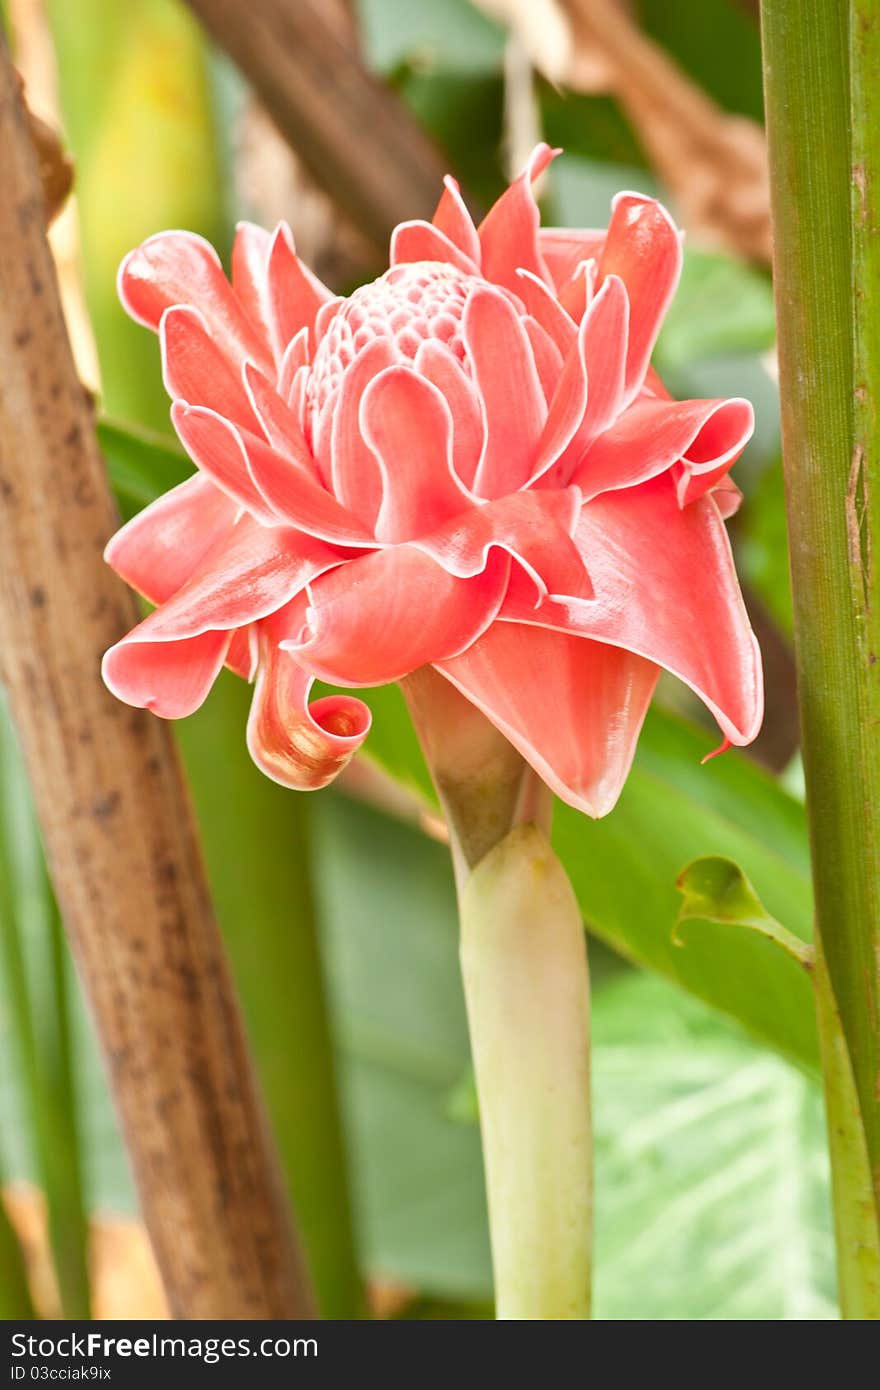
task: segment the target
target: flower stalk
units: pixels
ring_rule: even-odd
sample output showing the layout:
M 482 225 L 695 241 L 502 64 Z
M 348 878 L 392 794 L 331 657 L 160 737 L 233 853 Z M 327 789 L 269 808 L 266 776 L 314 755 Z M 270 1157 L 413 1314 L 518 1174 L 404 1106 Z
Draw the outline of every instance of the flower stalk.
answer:
M 461 930 L 460 955 L 479 1105 L 498 1320 L 568 1320 L 589 1318 L 592 1198 L 589 1087 L 589 989 L 586 944 L 581 915 L 569 881 L 548 840 L 552 803 L 548 789 L 506 740 L 476 708 L 435 672 L 425 668 L 401 683 L 447 819 L 458 892 Z
M 880 1196 L 880 1114 L 876 1086 L 880 1062 L 880 707 L 880 584 L 872 553 L 880 527 L 880 425 L 876 412 L 880 351 L 876 298 L 880 286 L 879 195 L 880 139 L 876 106 L 876 72 L 880 54 L 880 14 L 873 0 L 835 0 L 819 6 L 808 0 L 766 0 L 762 7 L 767 117 L 771 165 L 783 436 L 801 718 L 814 873 L 820 1019 L 832 1160 L 843 1316 L 878 1319 L 878 1200 Z M 873 1193 L 869 1203 L 858 1202 L 847 1176 L 852 1155 L 864 1151 Z M 848 1067 L 839 1065 L 842 1044 L 853 1076 L 858 1105 L 848 1108 L 845 1092 Z

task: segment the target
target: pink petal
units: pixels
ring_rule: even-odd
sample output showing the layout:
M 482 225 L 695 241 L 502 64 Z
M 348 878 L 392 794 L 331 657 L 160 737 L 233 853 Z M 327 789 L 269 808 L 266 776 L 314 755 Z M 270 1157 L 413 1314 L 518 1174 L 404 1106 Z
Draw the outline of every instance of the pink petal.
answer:
M 540 249 L 557 291 L 570 282 L 580 264 L 598 257 L 606 235 L 605 230 L 581 230 L 553 228 L 539 230 L 538 237 Z
M 510 622 L 497 622 L 462 655 L 438 664 L 438 669 L 493 722 L 562 800 L 594 817 L 606 815 L 615 804 L 628 774 L 639 733 L 659 674 L 658 667 L 626 651 L 578 637 Z
M 215 412 L 203 407 L 191 406 L 178 399 L 172 406 L 171 417 L 175 429 L 188 453 L 205 476 L 232 501 L 249 512 L 265 526 L 271 527 L 279 525 L 279 519 L 252 481 L 246 463 L 244 452 L 238 440 L 236 426 Z
M 204 320 L 198 311 L 182 307 L 173 307 L 165 311 L 159 329 L 165 387 L 172 399 L 182 399 L 192 404 L 205 406 L 252 430 L 259 428 L 239 374 L 238 365 L 224 355 L 210 335 Z
M 120 267 L 118 282 L 119 294 L 125 308 L 134 319 L 157 331 L 164 311 L 173 306 L 191 306 L 198 310 L 219 351 L 234 364 L 247 357 L 264 367 L 271 361 L 266 344 L 230 286 L 214 249 L 202 238 L 188 232 L 167 232 L 151 237 L 127 256 Z
M 202 705 L 223 665 L 232 638 L 229 632 L 211 631 L 180 641 L 151 641 L 141 635 L 142 624 L 105 653 L 101 671 L 106 685 L 117 698 L 133 706 L 148 709 L 162 718 L 173 719 L 186 717 Z
M 518 271 L 518 293 L 527 311 L 551 337 L 562 356 L 566 357 L 576 335 L 577 324 L 561 305 L 552 290 L 541 280 L 530 272 Z
M 528 335 L 508 297 L 487 286 L 476 289 L 469 297 L 463 314 L 462 332 L 481 404 L 485 439 L 473 487 L 480 496 L 493 497 L 517 490 L 529 479 L 536 449 L 548 412 Z
M 256 673 L 257 651 L 256 637 L 257 625 L 249 625 L 233 632 L 225 663 L 227 667 L 240 677 L 249 682 L 253 680 Z
M 225 630 L 241 627 L 282 607 L 314 577 L 340 562 L 339 554 L 322 542 L 287 528 L 267 529 L 245 514 L 241 516 L 230 535 L 213 547 L 186 583 L 139 625 L 140 640 L 174 640 L 198 635 L 210 629 Z
M 481 258 L 481 250 L 479 236 L 460 192 L 459 185 L 455 179 L 448 175 L 444 179 L 444 190 L 432 220 L 434 226 L 458 247 L 460 251 L 479 267 Z
M 372 379 L 396 361 L 395 348 L 384 338 L 377 338 L 368 343 L 357 355 L 345 372 L 338 396 L 332 408 L 332 422 L 330 438 L 330 474 L 333 492 L 342 505 L 371 529 L 375 526 L 382 500 L 382 477 L 377 459 L 363 439 L 360 424 L 360 407 L 363 394 Z M 319 453 L 324 451 L 319 443 Z
M 276 230 L 271 245 L 268 264 L 268 294 L 272 317 L 273 337 L 277 360 L 280 361 L 287 346 L 303 327 L 311 329 L 315 324 L 319 310 L 333 300 L 330 291 L 304 266 L 295 253 L 292 234 L 287 224 L 282 222 Z
M 391 237 L 390 266 L 425 261 L 449 263 L 467 275 L 479 275 L 479 265 L 456 245 L 452 239 L 430 223 L 418 220 L 398 224 Z
M 309 332 L 308 328 L 303 328 L 294 337 L 286 348 L 279 368 L 278 379 L 278 395 L 292 407 L 292 395 L 294 384 L 301 369 L 309 363 L 309 350 L 308 346 Z
M 555 394 L 562 373 L 563 357 L 550 336 L 535 319 L 528 315 L 522 320 L 532 349 L 538 375 L 545 400 L 549 404 Z
M 477 575 L 485 569 L 492 547 L 499 547 L 508 552 L 530 576 L 533 587 L 528 599 L 533 606 L 548 593 L 591 596 L 592 590 L 582 557 L 571 539 L 580 514 L 581 498 L 577 487 L 559 491 L 546 490 L 514 493 L 461 514 L 448 524 L 412 543 L 431 557 L 448 573 L 461 578 Z
M 597 270 L 595 262 L 591 260 L 577 264 L 571 278 L 559 291 L 559 303 L 574 323 L 579 323 L 593 301 L 596 289 Z
M 305 608 L 301 600 L 296 600 L 283 611 L 260 624 L 258 673 L 247 730 L 247 741 L 251 756 L 264 773 L 281 785 L 299 790 L 315 790 L 330 784 L 366 740 L 371 721 L 370 709 L 352 696 L 329 695 L 309 705 L 308 697 L 314 678 L 299 666 L 289 651 L 279 648 L 279 642 L 302 626 Z
M 404 544 L 351 561 L 341 571 L 325 575 L 310 586 L 309 627 L 299 642 L 288 644 L 299 662 L 314 674 L 334 684 L 362 686 L 382 684 L 397 680 L 423 665 L 460 652 L 488 627 L 498 610 L 507 587 L 511 562 L 506 553 L 492 553 L 484 571 L 473 579 L 459 579 L 448 574 L 419 549 Z
M 235 522 L 238 508 L 207 479 L 197 475 L 165 493 L 133 518 L 115 534 L 105 549 L 104 558 L 119 576 L 154 604 L 162 603 L 184 584 L 215 544 L 229 535 Z
M 273 449 L 287 458 L 311 478 L 317 479 L 317 469 L 310 450 L 307 445 L 295 413 L 266 377 L 247 363 L 244 369 L 244 383 L 252 408 L 266 438 Z
M 504 614 L 621 646 L 659 664 L 690 686 L 713 713 L 727 739 L 738 745 L 749 743 L 758 733 L 764 708 L 759 651 L 742 601 L 725 528 L 714 500 L 707 496 L 680 510 L 671 476 L 664 474 L 638 487 L 602 494 L 584 507 L 574 536 L 594 584 L 595 598 L 590 602 L 548 600 L 534 613 L 527 612 L 524 604 L 505 606 Z
M 599 264 L 599 285 L 610 273 L 619 276 L 626 287 L 631 307 L 631 317 L 626 379 L 627 399 L 632 400 L 644 381 L 650 358 L 663 318 L 678 284 L 682 261 L 681 243 L 677 229 L 665 209 L 656 201 L 631 194 L 619 194 L 612 203 L 612 216 Z
M 482 252 L 482 272 L 487 280 L 519 294 L 518 270 L 526 269 L 551 286 L 552 282 L 539 242 L 539 211 L 533 195 L 532 184 L 560 151 L 541 143 L 534 150 L 524 171 L 499 198 L 478 228 Z
M 363 394 L 360 411 L 362 437 L 379 461 L 383 483 L 383 497 L 376 525 L 376 538 L 387 543 L 402 543 L 434 529 L 473 504 L 472 498 L 454 474 L 452 462 L 452 416 L 444 398 L 436 388 L 409 367 L 390 366 L 371 381 Z
M 482 450 L 484 433 L 479 402 L 472 383 L 449 348 L 439 341 L 428 339 L 418 349 L 415 359 L 416 370 L 436 387 L 443 396 L 450 410 L 453 426 L 452 454 L 454 471 L 465 487 L 471 487 Z
M 276 528 L 285 524 L 325 541 L 357 546 L 373 545 L 373 538 L 312 476 L 294 462 L 272 450 L 261 438 L 236 427 L 215 413 L 177 402 L 172 412 L 181 439 L 202 468 L 231 496 L 235 498 L 266 526 Z
M 738 457 L 753 432 L 754 418 L 752 407 L 744 399 L 678 401 L 644 397 L 636 401 L 592 444 L 573 477 L 588 499 L 608 489 L 627 487 L 644 482 L 684 459 L 680 482 L 686 486 L 692 481 L 696 492 L 685 500 L 693 500 L 720 479 Z
M 625 360 L 627 348 L 627 297 L 621 281 L 611 275 L 606 281 L 582 320 L 574 343 L 565 362 L 536 453 L 532 482 L 547 474 L 550 482 L 565 486 L 591 442 L 611 425 L 622 405 Z

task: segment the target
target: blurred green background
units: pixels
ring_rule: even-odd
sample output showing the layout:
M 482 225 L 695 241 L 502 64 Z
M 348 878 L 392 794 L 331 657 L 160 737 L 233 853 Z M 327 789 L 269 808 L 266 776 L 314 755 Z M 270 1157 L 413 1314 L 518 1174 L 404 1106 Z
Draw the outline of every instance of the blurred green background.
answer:
M 735 927 L 690 922 L 676 941 L 677 874 L 700 854 L 726 855 L 740 863 L 772 912 L 800 937 L 810 936 L 810 885 L 788 656 L 790 614 L 773 351 L 773 303 L 768 268 L 696 236 L 689 239 L 682 285 L 655 362 L 676 395 L 749 395 L 759 428 L 735 475 L 746 496 L 733 535 L 768 659 L 769 742 L 700 766 L 714 739 L 681 689 L 663 684 L 620 807 L 598 824 L 558 806 L 554 836 L 584 908 L 593 965 L 597 1226 L 596 1317 L 608 1319 L 809 1319 L 837 1317 L 828 1185 L 811 991 L 802 971 L 774 942 Z M 458 967 L 454 897 L 446 851 L 416 823 L 432 792 L 396 689 L 369 694 L 376 724 L 364 757 L 411 794 L 412 817 L 393 816 L 376 804 L 374 778 L 306 797 L 280 790 L 252 768 L 244 744 L 248 689 L 225 675 L 203 710 L 179 728 L 214 891 L 273 1124 L 325 1317 L 489 1318 L 491 1279 L 478 1132 Z M 76 168 L 76 207 L 55 234 L 62 275 L 83 288 L 99 363 L 102 441 L 123 514 L 131 514 L 187 471 L 171 433 L 154 338 L 126 318 L 115 297 L 115 273 L 121 255 L 152 231 L 189 226 L 227 252 L 236 218 L 275 219 L 284 200 L 304 253 L 346 290 L 364 263 L 364 246 L 294 170 L 232 63 L 206 43 L 187 8 L 174 0 L 7 0 L 6 19 L 22 68 L 57 109 Z M 29 1264 L 6 1216 L 0 1222 L 0 1317 L 37 1309 L 81 1317 L 107 1310 L 95 1264 L 98 1233 L 138 1210 L 90 1025 L 65 946 L 13 736 L 4 712 L 0 756 L 0 1173 Z M 364 62 L 395 91 L 484 207 L 504 186 L 518 121 L 567 151 L 541 190 L 545 222 L 600 224 L 618 187 L 657 192 L 677 203 L 626 104 L 615 91 L 574 92 L 529 70 L 527 43 L 467 0 L 361 0 L 352 8 Z M 733 0 L 642 0 L 633 16 L 722 113 L 761 119 L 759 35 L 753 7 Z M 23 1182 L 44 1193 L 55 1286 L 22 1209 Z M 132 1317 L 152 1308 L 148 1267 L 131 1275 L 132 1288 L 114 1304 Z M 89 362 L 88 331 L 73 324 L 81 361 Z

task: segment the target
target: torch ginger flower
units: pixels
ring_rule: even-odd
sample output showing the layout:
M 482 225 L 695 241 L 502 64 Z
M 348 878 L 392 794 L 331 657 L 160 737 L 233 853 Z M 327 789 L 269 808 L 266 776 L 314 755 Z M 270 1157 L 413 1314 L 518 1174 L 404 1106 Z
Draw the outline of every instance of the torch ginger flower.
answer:
M 661 667 L 673 673 L 703 698 L 730 744 L 753 739 L 763 712 L 760 660 L 738 587 L 724 523 L 740 497 L 726 475 L 753 431 L 753 411 L 745 399 L 672 401 L 648 362 L 682 265 L 679 233 L 658 202 L 628 193 L 617 196 L 607 232 L 541 230 L 531 184 L 555 154 L 544 144 L 476 229 L 451 178 L 431 222 L 404 222 L 392 235 L 390 270 L 346 299 L 333 297 L 297 259 L 289 231 L 238 227 L 229 283 L 211 246 L 187 232 L 160 233 L 129 255 L 120 270 L 120 296 L 131 317 L 158 331 L 173 423 L 198 472 L 129 522 L 108 545 L 107 560 L 157 608 L 104 657 L 104 679 L 117 697 L 171 719 L 198 709 L 224 664 L 255 682 L 247 744 L 267 775 L 297 789 L 327 785 L 364 741 L 371 717 L 362 701 L 342 693 L 307 702 L 315 677 L 341 688 L 392 683 L 429 663 L 486 715 L 562 799 L 596 817 L 618 799 Z

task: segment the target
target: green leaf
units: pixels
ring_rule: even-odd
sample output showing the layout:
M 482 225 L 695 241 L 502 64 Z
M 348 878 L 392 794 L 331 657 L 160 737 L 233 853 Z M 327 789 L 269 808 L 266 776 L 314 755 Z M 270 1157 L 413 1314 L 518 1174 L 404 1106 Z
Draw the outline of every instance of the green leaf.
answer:
M 104 417 L 97 424 L 98 439 L 104 456 L 111 482 L 123 515 L 126 520 L 165 492 L 192 475 L 192 464 L 172 438 L 138 426 Z
M 812 906 L 808 847 L 803 807 L 746 757 L 733 750 L 703 766 L 700 761 L 712 747 L 711 739 L 656 707 L 648 716 L 632 772 L 616 809 L 605 819 L 593 822 L 564 806 L 557 807 L 553 840 L 572 878 L 587 923 L 598 936 L 627 957 L 673 979 L 788 1056 L 813 1068 L 817 1065 L 816 1023 L 810 980 L 797 963 L 773 942 L 753 932 L 690 931 L 685 947 L 676 946 L 674 936 L 680 901 L 674 885 L 683 865 L 707 855 L 722 855 L 740 864 L 772 914 L 804 943 L 811 938 Z
M 761 272 L 728 256 L 688 248 L 685 253 L 681 280 L 675 297 L 667 313 L 657 348 L 656 364 L 661 372 L 672 372 L 691 362 L 723 354 L 767 352 L 775 342 L 775 317 L 771 282 Z
M 810 970 L 813 966 L 813 949 L 769 914 L 739 865 L 719 856 L 706 856 L 688 865 L 678 877 L 677 886 L 684 898 L 674 932 L 676 943 L 684 946 L 686 938 L 681 925 L 693 921 L 740 927 L 755 931 L 776 943 L 804 968 Z

